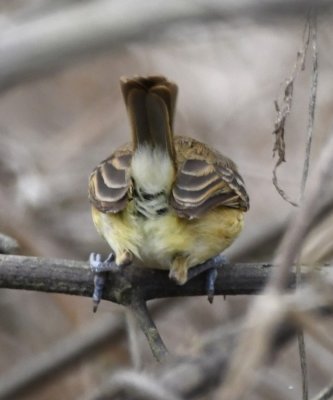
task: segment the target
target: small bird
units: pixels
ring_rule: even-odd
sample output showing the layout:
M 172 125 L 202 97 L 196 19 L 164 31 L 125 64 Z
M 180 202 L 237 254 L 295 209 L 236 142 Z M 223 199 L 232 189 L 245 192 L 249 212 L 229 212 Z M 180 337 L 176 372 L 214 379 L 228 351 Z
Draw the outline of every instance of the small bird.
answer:
M 89 197 L 92 207 L 92 218 L 98 232 L 107 242 L 112 250 L 111 256 L 103 263 L 100 256 L 92 253 L 90 260 L 93 271 L 105 271 L 112 262 L 121 267 L 135 261 L 135 265 L 152 268 L 169 270 L 169 277 L 182 286 L 189 279 L 189 269 L 204 263 L 218 255 L 231 244 L 243 229 L 243 213 L 249 209 L 249 200 L 244 183 L 234 162 L 214 149 L 193 138 L 173 135 L 173 122 L 178 88 L 176 84 L 161 76 L 121 78 L 121 87 L 131 126 L 132 142 L 122 146 L 95 168 L 89 178 Z M 101 291 L 93 296 L 96 308 L 101 296 Z

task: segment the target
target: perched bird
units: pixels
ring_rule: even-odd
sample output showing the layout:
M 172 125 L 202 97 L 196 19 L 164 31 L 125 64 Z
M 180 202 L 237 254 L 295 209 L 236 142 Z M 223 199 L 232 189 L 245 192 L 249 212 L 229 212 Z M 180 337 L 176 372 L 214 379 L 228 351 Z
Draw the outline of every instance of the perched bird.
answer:
M 249 209 L 249 200 L 243 181 L 234 162 L 205 144 L 192 138 L 173 135 L 173 123 L 177 93 L 177 85 L 161 76 L 121 78 L 121 87 L 131 124 L 132 142 L 122 146 L 93 170 L 89 182 L 89 197 L 92 207 L 92 217 L 97 230 L 110 246 L 118 266 L 126 265 L 135 260 L 135 264 L 150 268 L 167 269 L 171 278 L 181 285 L 187 282 L 189 269 L 205 262 L 213 257 L 218 255 L 231 244 L 241 231 L 243 226 L 243 213 Z M 101 264 L 101 257 L 96 255 L 91 258 L 91 263 L 95 267 Z M 106 263 L 113 260 L 109 258 Z

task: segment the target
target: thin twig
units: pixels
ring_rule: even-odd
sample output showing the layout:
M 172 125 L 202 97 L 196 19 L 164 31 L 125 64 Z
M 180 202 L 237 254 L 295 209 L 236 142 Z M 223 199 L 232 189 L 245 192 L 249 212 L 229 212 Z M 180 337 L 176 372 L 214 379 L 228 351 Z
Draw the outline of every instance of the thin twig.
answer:
M 305 61 L 310 40 L 310 27 L 309 20 L 306 20 L 303 37 L 303 40 L 301 48 L 297 53 L 296 61 L 290 76 L 286 80 L 283 89 L 283 97 L 281 101 L 277 100 L 274 101 L 276 112 L 276 117 L 273 134 L 275 135 L 275 141 L 273 149 L 273 157 L 278 153 L 278 158 L 273 170 L 273 183 L 276 189 L 282 198 L 293 206 L 297 207 L 298 205 L 295 201 L 291 200 L 284 190 L 280 186 L 277 175 L 277 170 L 280 165 L 286 161 L 285 132 L 285 125 L 288 117 L 291 111 L 294 91 L 294 83 L 300 71 L 304 70 L 305 66 Z
M 305 154 L 300 193 L 300 202 L 303 202 L 308 177 L 310 161 L 311 149 L 314 127 L 315 108 L 316 104 L 318 81 L 318 61 L 317 38 L 317 22 L 315 13 L 312 10 L 308 18 L 309 34 L 309 40 L 311 41 L 312 51 L 312 77 L 311 92 L 308 113 L 307 134 Z M 306 356 L 306 350 L 304 334 L 302 330 L 298 334 L 298 343 L 302 376 L 302 384 L 303 400 L 309 400 L 308 376 Z M 298 287 L 301 283 L 301 268 L 298 261 L 296 264 L 296 284 Z
M 11 88 L 24 81 L 36 78 L 89 56 L 108 50 L 117 51 L 127 43 L 136 42 L 143 39 L 156 40 L 166 31 L 185 24 L 192 23 L 226 20 L 245 17 L 265 21 L 267 17 L 282 17 L 284 21 L 288 18 L 305 14 L 310 6 L 314 7 L 320 13 L 328 12 L 332 7 L 332 3 L 328 0 L 258 0 L 249 2 L 245 0 L 236 2 L 232 0 L 220 2 L 207 0 L 203 3 L 172 0 L 167 1 L 147 0 L 143 3 L 132 0 L 113 1 L 103 0 L 98 0 L 91 2 L 77 2 L 73 5 L 36 18 L 31 18 L 23 23 L 12 23 L 8 26 L 2 27 L 0 38 L 0 91 Z M 89 24 L 86 23 L 89 15 Z
M 328 335 L 326 331 L 322 329 L 320 325 L 320 321 L 313 316 L 312 316 L 307 313 L 297 312 L 293 312 L 292 316 L 297 323 L 298 323 L 300 327 L 304 328 L 305 331 L 315 339 L 324 347 L 328 350 L 333 353 L 333 340 L 331 335 Z
M 318 393 L 319 394 L 312 399 L 313 400 L 329 400 L 333 399 L 333 380 L 328 386 Z
M 297 335 L 299 354 L 301 370 L 302 380 L 302 396 L 303 400 L 308 400 L 309 398 L 308 376 L 307 360 L 306 355 L 306 347 L 305 342 L 304 331 L 300 330 Z
M 309 18 L 308 25 L 309 23 L 309 32 L 312 49 L 312 76 L 311 91 L 308 112 L 307 133 L 306 146 L 301 185 L 300 196 L 301 202 L 304 198 L 304 195 L 307 181 L 310 163 L 311 148 L 314 128 L 314 123 L 316 102 L 317 98 L 318 78 L 318 59 L 317 36 L 317 16 L 312 12 Z
M 128 345 L 130 353 L 132 365 L 135 370 L 139 371 L 142 367 L 142 352 L 139 344 L 138 331 L 138 325 L 134 315 L 130 309 L 125 310 L 126 322 L 126 326 L 128 341 Z
M 147 339 L 152 352 L 157 361 L 161 362 L 166 360 L 168 355 L 168 351 L 149 313 L 147 308 L 146 303 L 143 299 L 142 296 L 134 294 L 131 302 L 129 306 L 133 313 L 141 329 L 145 335 Z

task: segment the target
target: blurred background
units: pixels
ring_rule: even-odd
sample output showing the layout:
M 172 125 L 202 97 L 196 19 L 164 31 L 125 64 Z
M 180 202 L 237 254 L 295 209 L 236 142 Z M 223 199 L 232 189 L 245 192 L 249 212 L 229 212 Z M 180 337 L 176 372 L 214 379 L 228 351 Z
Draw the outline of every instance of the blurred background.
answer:
M 140 41 L 122 42 L 116 47 L 72 62 L 33 79 L 23 80 L 0 93 L 0 231 L 17 239 L 21 247 L 21 254 L 87 260 L 91 250 L 108 254 L 108 248 L 93 227 L 87 195 L 88 177 L 93 168 L 119 145 L 130 139 L 129 126 L 119 86 L 119 76 L 162 74 L 179 84 L 179 93 L 175 125 L 176 134 L 192 136 L 215 147 L 235 161 L 246 183 L 252 206 L 246 216 L 244 232 L 227 253 L 233 261 L 270 261 L 293 208 L 280 197 L 272 183 L 272 170 L 275 162 L 272 157 L 274 123 L 275 119 L 274 100 L 278 98 L 283 84 L 292 71 L 302 41 L 304 17 L 260 19 L 238 18 L 174 26 L 155 38 L 153 34 Z M 66 337 L 82 330 L 88 324 L 97 324 L 111 314 L 122 320 L 118 334 L 97 351 L 24 394 L 19 398 L 48 399 L 68 399 L 79 398 L 99 384 L 102 378 L 113 371 L 131 365 L 122 307 L 102 302 L 97 314 L 93 316 L 91 299 L 1 289 L 0 294 L 0 373 L 3 374 Z M 211 306 L 205 298 L 176 299 L 157 310 L 154 317 L 161 334 L 170 350 L 181 355 L 195 353 L 200 338 L 212 328 L 243 316 L 251 299 L 245 296 L 217 298 Z M 308 103 L 311 83 L 311 57 L 309 53 L 306 71 L 301 72 L 295 85 L 293 108 L 287 123 L 286 140 L 286 162 L 278 171 L 281 185 L 291 198 L 298 202 L 305 147 Z M 315 134 L 311 156 L 311 169 L 332 129 L 333 97 L 333 62 L 332 19 L 320 17 L 318 23 L 319 81 L 315 121 Z M 273 366 L 267 370 L 249 399 L 300 399 L 301 383 L 297 344 L 293 343 L 282 352 Z M 5 34 L 25 23 L 86 2 L 63 0 L 55 3 L 47 0 L 1 1 L 0 6 L 0 28 Z M 314 394 L 332 378 L 333 357 L 307 338 L 310 375 L 310 394 Z M 332 224 L 326 222 L 305 246 L 303 256 L 315 261 L 330 259 L 332 243 Z M 155 365 L 144 337 L 138 333 L 145 367 L 149 369 Z M 219 399 L 217 390 L 209 399 Z

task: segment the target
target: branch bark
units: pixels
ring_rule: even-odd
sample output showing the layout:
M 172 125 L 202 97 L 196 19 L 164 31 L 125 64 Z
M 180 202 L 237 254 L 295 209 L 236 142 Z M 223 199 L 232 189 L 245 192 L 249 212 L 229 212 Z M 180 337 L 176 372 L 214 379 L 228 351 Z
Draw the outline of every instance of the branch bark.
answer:
M 90 297 L 93 291 L 93 277 L 88 262 L 12 255 L 0 255 L 0 288 L 19 289 L 68 294 Z M 110 273 L 110 278 L 103 295 L 103 299 L 126 305 L 130 304 L 133 293 L 138 293 L 143 300 L 147 301 L 153 299 L 169 297 L 198 296 L 206 296 L 205 281 L 204 276 L 197 276 L 183 286 L 179 286 L 169 279 L 167 272 L 158 270 L 139 268 L 132 265 L 124 268 L 121 274 Z M 216 295 L 234 295 L 255 294 L 263 288 L 273 269 L 272 264 L 238 263 L 221 266 L 218 270 L 218 276 L 216 282 Z M 295 272 L 291 271 L 288 281 L 289 288 L 295 288 Z

